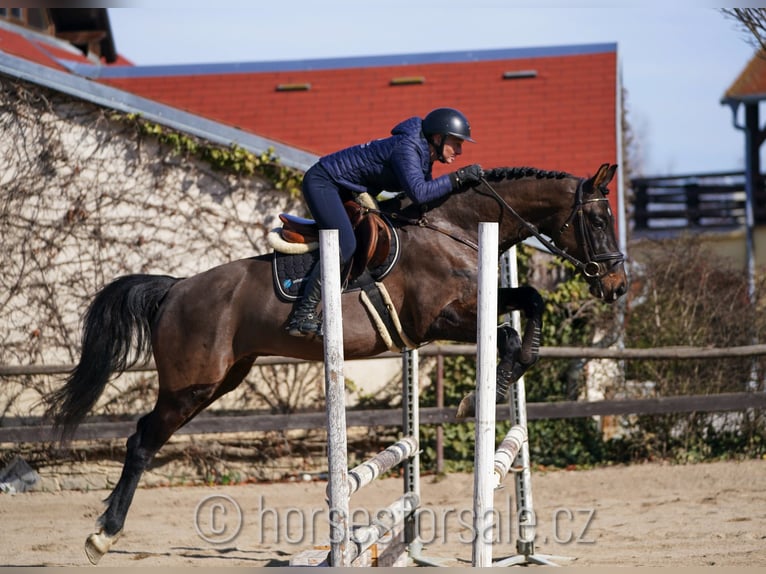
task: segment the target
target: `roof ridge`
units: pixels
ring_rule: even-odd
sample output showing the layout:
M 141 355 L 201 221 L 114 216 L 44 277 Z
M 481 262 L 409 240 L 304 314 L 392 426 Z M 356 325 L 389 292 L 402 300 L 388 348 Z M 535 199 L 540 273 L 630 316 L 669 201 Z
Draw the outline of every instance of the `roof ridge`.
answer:
M 411 65 L 445 64 L 471 62 L 548 57 L 575 56 L 617 51 L 617 43 L 595 43 L 588 44 L 471 50 L 398 54 L 351 56 L 309 59 L 182 64 L 144 65 L 137 65 L 126 67 L 90 67 L 84 64 L 77 64 L 72 68 L 77 74 L 93 78 L 124 78 L 193 75 L 326 70 L 352 68 L 366 68 Z

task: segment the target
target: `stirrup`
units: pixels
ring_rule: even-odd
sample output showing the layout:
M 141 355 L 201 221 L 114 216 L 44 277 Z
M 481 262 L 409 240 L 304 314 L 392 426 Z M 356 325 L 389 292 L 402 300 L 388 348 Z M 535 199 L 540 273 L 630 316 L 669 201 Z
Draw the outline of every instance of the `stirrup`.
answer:
M 294 317 L 289 323 L 287 327 L 288 333 L 292 336 L 301 337 L 314 336 L 318 338 L 323 338 L 322 319 L 320 314 L 317 313 L 302 317 Z

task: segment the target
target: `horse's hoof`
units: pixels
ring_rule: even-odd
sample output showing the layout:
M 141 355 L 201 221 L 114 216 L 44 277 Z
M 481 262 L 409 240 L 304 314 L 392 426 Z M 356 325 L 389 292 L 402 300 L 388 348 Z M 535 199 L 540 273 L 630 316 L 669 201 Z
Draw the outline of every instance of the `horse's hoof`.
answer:
M 469 417 L 475 416 L 475 393 L 476 392 L 472 391 L 462 399 L 458 407 L 456 415 L 456 419 L 460 420 Z
M 91 564 L 96 565 L 102 557 L 102 556 L 108 552 L 112 545 L 116 542 L 120 535 L 120 532 L 111 537 L 103 533 L 103 529 L 90 535 L 85 542 L 85 552 Z

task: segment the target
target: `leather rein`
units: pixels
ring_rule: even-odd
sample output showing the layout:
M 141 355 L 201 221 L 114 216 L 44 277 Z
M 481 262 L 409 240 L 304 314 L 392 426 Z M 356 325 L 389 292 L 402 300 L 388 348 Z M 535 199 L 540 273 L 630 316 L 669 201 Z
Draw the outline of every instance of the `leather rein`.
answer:
M 586 256 L 586 261 L 581 261 L 558 247 L 542 235 L 535 226 L 527 221 L 509 204 L 503 199 L 486 179 L 482 177 L 481 182 L 489 191 L 491 196 L 552 253 L 568 261 L 587 277 L 596 278 L 604 276 L 609 270 L 602 264 L 606 262 L 619 262 L 624 260 L 623 254 L 618 251 L 609 252 L 601 254 L 596 253 L 593 243 L 587 228 L 583 210 L 586 204 L 609 200 L 605 197 L 583 200 L 583 184 L 585 180 L 580 179 L 575 194 L 575 202 L 571 213 L 558 233 L 563 233 L 573 221 L 577 222 L 579 232 L 585 246 Z M 478 245 L 470 240 L 456 235 L 431 223 L 424 213 L 418 219 L 408 218 L 396 213 L 389 213 L 389 217 L 403 221 L 407 223 L 439 232 L 478 252 Z

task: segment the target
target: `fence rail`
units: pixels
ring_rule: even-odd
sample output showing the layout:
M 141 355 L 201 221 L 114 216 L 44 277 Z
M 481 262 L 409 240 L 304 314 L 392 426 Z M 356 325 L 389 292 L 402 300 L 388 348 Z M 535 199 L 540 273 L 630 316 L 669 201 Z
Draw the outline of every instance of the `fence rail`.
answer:
M 530 420 L 637 414 L 660 414 L 690 412 L 724 412 L 766 408 L 766 392 L 743 392 L 737 393 L 594 401 L 572 401 L 527 403 L 527 415 Z M 539 352 L 542 357 L 632 360 L 679 360 L 766 356 L 766 344 L 725 348 L 676 346 L 650 349 L 609 349 L 562 347 L 542 347 Z M 248 412 L 222 415 L 204 413 L 179 430 L 177 434 L 211 434 L 298 429 L 317 429 L 326 427 L 326 414 L 322 411 L 285 414 Z M 0 420 L 0 443 L 17 442 L 46 442 L 54 439 L 52 428 L 39 417 L 7 417 Z M 109 420 L 102 417 L 91 417 L 81 425 L 74 436 L 75 440 L 90 440 L 124 438 L 135 432 L 135 420 Z M 349 410 L 347 414 L 347 427 L 397 426 L 401 424 L 401 409 Z M 70 365 L 47 366 L 0 366 L 0 376 L 63 374 L 73 369 Z M 455 418 L 456 406 L 420 408 L 420 421 L 424 426 L 460 422 Z M 420 348 L 420 356 L 447 356 L 476 354 L 476 345 L 433 345 Z M 290 364 L 304 361 L 280 357 L 260 358 L 258 364 Z M 510 414 L 505 404 L 497 407 L 496 420 L 507 420 Z M 136 371 L 151 371 L 155 366 L 149 364 L 135 367 Z M 394 353 L 384 353 L 378 357 L 401 357 Z
M 743 392 L 637 399 L 620 399 L 596 401 L 571 401 L 527 403 L 527 420 L 555 419 L 615 415 L 644 414 L 650 415 L 689 412 L 724 412 L 766 408 L 766 392 Z M 177 431 L 176 434 L 212 434 L 300 429 L 326 429 L 326 413 L 316 412 L 284 414 L 261 413 L 257 414 L 222 415 L 202 414 Z M 44 424 L 40 417 L 6 418 L 0 427 L 0 443 L 45 442 L 56 440 L 51 427 Z M 78 428 L 73 438 L 77 440 L 90 440 L 126 438 L 135 431 L 135 420 L 123 421 L 87 420 Z M 347 410 L 347 427 L 401 426 L 401 408 L 394 409 Z M 420 409 L 420 425 L 431 425 L 472 421 L 468 419 L 460 421 L 455 418 L 456 406 L 446 407 L 424 407 Z M 497 405 L 496 420 L 509 420 L 509 410 L 506 405 Z
M 581 347 L 540 347 L 539 357 L 548 358 L 611 359 L 622 360 L 682 360 L 744 357 L 766 355 L 766 344 L 722 348 L 714 347 L 675 346 L 642 349 L 632 349 Z M 61 375 L 69 373 L 75 365 L 0 365 L 0 377 L 31 375 Z M 430 344 L 419 349 L 420 357 L 475 355 L 477 345 L 450 345 Z M 274 356 L 257 358 L 256 366 L 305 363 L 305 360 Z M 154 364 L 151 362 L 129 368 L 129 372 L 148 372 L 156 370 Z M 386 352 L 372 358 L 401 358 L 399 353 Z M 368 359 L 344 359 L 347 361 Z
M 639 178 L 631 179 L 631 185 L 634 191 L 633 212 L 633 222 L 635 231 L 698 228 L 722 228 L 727 229 L 740 228 L 745 225 L 745 175 L 742 171 L 717 173 Z M 755 223 L 766 223 L 766 196 L 763 175 L 757 181 L 754 192 Z

